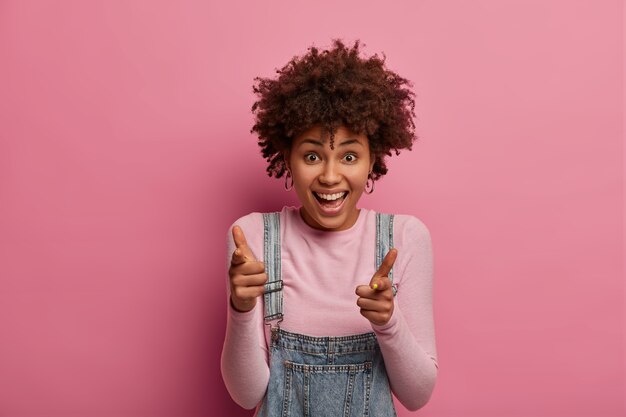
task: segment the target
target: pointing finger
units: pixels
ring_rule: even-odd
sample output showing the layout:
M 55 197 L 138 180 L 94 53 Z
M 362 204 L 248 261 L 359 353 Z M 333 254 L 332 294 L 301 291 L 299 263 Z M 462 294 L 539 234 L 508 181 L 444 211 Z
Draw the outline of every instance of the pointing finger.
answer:
M 240 226 L 236 225 L 232 228 L 232 233 L 234 242 L 236 246 L 236 249 L 233 254 L 233 259 L 232 259 L 234 263 L 240 263 L 252 260 L 256 260 L 256 258 L 249 247 L 243 231 Z
M 243 231 L 240 226 L 236 225 L 232 227 L 232 234 L 234 242 L 237 248 L 247 245 L 247 242 L 244 234 Z
M 370 287 L 371 285 L 373 289 L 375 284 L 380 285 L 378 278 L 384 277 L 388 276 L 388 275 L 392 268 L 395 262 L 397 256 L 398 250 L 395 248 L 391 248 L 386 255 L 383 260 L 379 268 L 376 272 L 372 278 L 370 282 Z

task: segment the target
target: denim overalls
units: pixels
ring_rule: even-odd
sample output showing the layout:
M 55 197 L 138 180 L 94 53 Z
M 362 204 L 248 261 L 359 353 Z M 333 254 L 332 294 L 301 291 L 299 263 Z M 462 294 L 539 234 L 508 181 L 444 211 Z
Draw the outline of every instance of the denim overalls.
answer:
M 270 375 L 267 391 L 256 415 L 260 417 L 295 417 L 299 416 L 324 417 L 354 417 L 358 416 L 397 417 L 392 399 L 391 392 L 383 358 L 374 332 L 342 336 L 317 337 L 290 332 L 280 328 L 279 324 L 283 317 L 283 301 L 281 271 L 280 212 L 263 213 L 264 225 L 264 251 L 265 269 L 268 276 L 264 296 L 264 320 L 271 330 L 270 363 Z M 388 250 L 393 244 L 393 214 L 376 213 L 376 252 L 375 266 L 377 270 Z M 389 277 L 393 285 L 394 297 L 398 291 L 390 271 Z M 272 320 L 277 320 L 276 327 L 271 325 Z

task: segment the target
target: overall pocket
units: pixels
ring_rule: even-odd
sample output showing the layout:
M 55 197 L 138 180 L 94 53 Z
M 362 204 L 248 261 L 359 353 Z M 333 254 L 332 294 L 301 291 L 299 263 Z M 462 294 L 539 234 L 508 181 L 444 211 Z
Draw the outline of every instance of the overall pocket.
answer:
M 344 417 L 369 416 L 370 391 L 372 379 L 372 361 L 351 364 L 329 365 L 311 365 L 285 360 L 284 364 L 283 407 L 282 417 Z

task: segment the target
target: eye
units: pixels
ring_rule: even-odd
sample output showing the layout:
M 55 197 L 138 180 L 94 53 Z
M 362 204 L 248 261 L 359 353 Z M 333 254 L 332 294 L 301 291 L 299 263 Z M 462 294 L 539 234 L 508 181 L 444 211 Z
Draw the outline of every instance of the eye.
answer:
M 351 153 L 349 154 L 348 154 L 343 158 L 350 158 L 350 159 L 346 161 L 348 162 L 355 162 L 356 160 L 356 155 Z
M 305 160 L 308 162 L 315 162 L 315 159 L 311 159 L 308 157 L 313 157 L 317 158 L 317 155 L 313 153 L 309 153 L 305 155 Z

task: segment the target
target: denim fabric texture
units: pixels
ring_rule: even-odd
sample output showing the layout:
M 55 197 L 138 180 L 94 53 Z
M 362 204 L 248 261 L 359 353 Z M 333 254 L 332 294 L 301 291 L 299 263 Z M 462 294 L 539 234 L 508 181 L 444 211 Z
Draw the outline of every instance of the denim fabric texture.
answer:
M 370 332 L 345 336 L 313 336 L 290 332 L 280 328 L 283 315 L 282 280 L 280 273 L 280 212 L 264 213 L 264 256 L 268 281 L 265 285 L 264 304 L 265 323 L 271 327 L 270 372 L 268 388 L 256 415 L 260 417 L 346 417 L 397 417 L 382 354 L 374 332 Z M 393 246 L 393 214 L 376 213 L 376 254 L 375 265 L 377 270 L 389 248 Z M 394 284 L 394 296 L 397 291 Z

